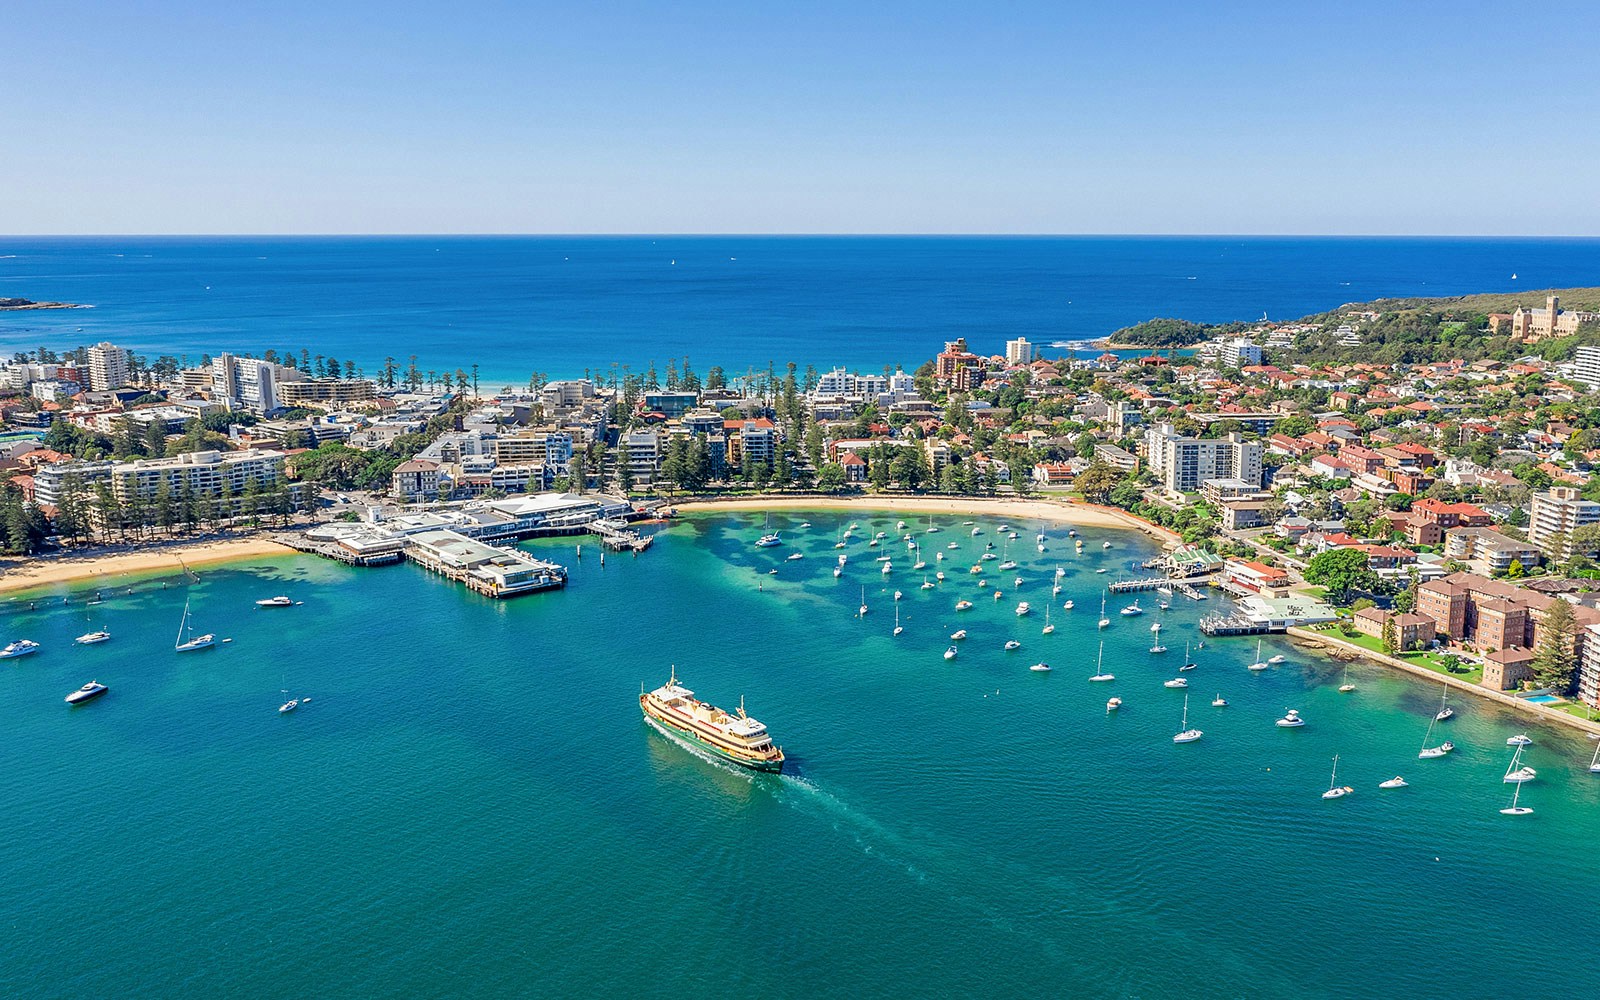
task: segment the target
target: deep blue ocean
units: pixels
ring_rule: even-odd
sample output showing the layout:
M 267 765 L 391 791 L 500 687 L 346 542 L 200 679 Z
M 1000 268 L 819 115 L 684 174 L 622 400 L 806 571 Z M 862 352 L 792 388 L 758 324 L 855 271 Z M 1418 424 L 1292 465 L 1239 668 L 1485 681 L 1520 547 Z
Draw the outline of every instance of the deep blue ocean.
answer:
M 0 237 L 0 295 L 91 304 L 94 309 L 0 314 L 0 350 L 114 341 L 151 356 L 293 349 L 353 360 L 370 374 L 387 355 L 441 372 L 478 363 L 492 381 L 523 383 L 535 369 L 560 378 L 620 363 L 639 369 L 687 356 L 700 374 L 715 363 L 731 372 L 775 362 L 878 369 L 887 364 L 917 365 L 959 335 L 981 352 L 1000 352 L 1006 339 L 1023 336 L 1040 345 L 1098 337 L 1155 315 L 1206 321 L 1285 319 L 1382 296 L 1443 295 L 1600 284 L 1600 239 L 1455 239 L 1170 237 L 445 237 L 395 238 Z

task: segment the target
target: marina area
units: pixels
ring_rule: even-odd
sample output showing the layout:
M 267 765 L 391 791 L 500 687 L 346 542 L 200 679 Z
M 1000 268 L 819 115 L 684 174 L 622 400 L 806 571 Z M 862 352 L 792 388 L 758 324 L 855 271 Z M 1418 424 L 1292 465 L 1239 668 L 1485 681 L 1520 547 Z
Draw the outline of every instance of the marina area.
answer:
M 1102 568 L 1123 569 L 1155 548 L 1132 531 L 1080 528 L 1088 547 L 1013 545 L 1018 566 L 997 579 L 931 573 L 937 564 L 972 565 L 1003 524 L 1031 541 L 1044 524 L 984 515 L 921 518 L 863 510 L 683 515 L 656 530 L 648 557 L 608 558 L 591 533 L 522 539 L 515 550 L 567 572 L 549 599 L 503 600 L 437 571 L 367 568 L 299 553 L 214 565 L 180 587 L 106 592 L 100 604 L 60 600 L 7 616 L 8 639 L 32 638 L 41 650 L 0 669 L 11 734 L 0 752 L 0 788 L 17 834 L 34 846 L 11 864 L 11 932 L 0 940 L 0 976 L 54 984 L 38 996 L 151 994 L 196 964 L 244 996 L 358 994 L 371 975 L 340 957 L 379 948 L 416 993 L 447 995 L 469 971 L 477 989 L 509 994 L 627 996 L 648 991 L 652 973 L 591 982 L 595 963 L 618 959 L 664 926 L 699 966 L 729 969 L 738 990 L 776 997 L 902 995 L 909 978 L 933 966 L 950 992 L 973 995 L 1350 995 L 1350 982 L 1365 990 L 1470 992 L 1492 978 L 1525 932 L 1501 916 L 1506 897 L 1575 922 L 1600 878 L 1572 860 L 1600 833 L 1600 782 L 1585 737 L 1451 690 L 1449 722 L 1439 723 L 1440 684 L 1368 663 L 1340 661 L 1281 636 L 1207 637 L 1204 612 L 1223 603 L 1173 600 L 1165 611 L 1141 592 L 1108 605 Z M 707 703 L 728 709 L 745 700 L 782 754 L 781 775 L 699 756 L 641 718 L 639 698 L 673 676 Z M 749 963 L 749 945 L 707 924 L 732 887 L 761 901 L 772 927 L 804 928 L 805 957 L 780 947 Z M 426 546 L 447 562 L 497 557 L 504 541 L 419 524 L 400 534 L 402 548 Z M 172 629 L 187 603 L 195 628 L 233 641 L 205 653 L 174 655 Z M 1179 913 L 1208 913 L 1204 962 L 1151 964 L 1149 953 L 1191 954 L 1195 931 Z M 663 898 L 654 877 L 663 861 L 691 850 L 695 875 Z M 268 958 L 229 949 L 238 927 L 276 923 Z M 538 952 L 506 948 L 478 934 L 485 921 L 517 921 Z M 313 871 L 329 897 L 326 919 L 279 921 L 301 904 Z M 1386 927 L 1383 964 L 1347 945 L 1350 927 Z M 1531 967 L 1519 992 L 1558 996 L 1565 987 L 1560 969 Z M 1451 920 L 1476 929 L 1457 936 L 1410 917 L 1450 899 Z M 46 955 L 97 947 L 103 960 L 44 970 Z M 429 912 L 427 928 L 383 903 L 413 895 Z M 1418 760 L 1426 731 L 1457 749 L 1441 760 Z M 1536 778 L 1516 787 L 1501 780 L 1517 751 Z M 62 698 L 94 680 L 105 692 L 75 707 Z M 1297 945 L 1263 936 L 1261 926 L 1295 926 Z M 132 891 L 145 918 L 129 923 L 119 902 Z M 74 637 L 104 627 L 113 638 L 79 648 Z M 279 593 L 296 604 L 275 611 L 252 606 Z M 1335 754 L 1340 801 L 1324 800 Z M 1143 596 L 1144 614 L 1122 618 L 1116 610 Z M 1204 732 L 1191 744 L 1173 744 L 1180 726 Z M 1111 683 L 1089 683 L 1098 655 Z M 1153 623 L 1171 653 L 1151 653 Z M 1064 831 L 1093 829 L 1069 851 Z M 606 923 L 606 938 L 569 932 Z M 883 922 L 899 906 L 916 921 Z M 929 571 L 912 570 L 919 542 Z

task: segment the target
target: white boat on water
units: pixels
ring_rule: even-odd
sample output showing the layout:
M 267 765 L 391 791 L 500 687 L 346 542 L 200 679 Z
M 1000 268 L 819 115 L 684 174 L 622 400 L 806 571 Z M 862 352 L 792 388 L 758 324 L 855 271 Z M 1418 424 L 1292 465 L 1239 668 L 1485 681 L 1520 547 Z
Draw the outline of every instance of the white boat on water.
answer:
M 280 595 L 271 598 L 255 600 L 254 604 L 259 608 L 278 608 L 294 606 L 295 602 L 290 598 L 284 595 Z M 797 553 L 795 557 L 799 557 Z
M 1329 789 L 1322 794 L 1322 799 L 1331 799 L 1340 798 L 1349 794 L 1355 790 L 1349 786 L 1337 786 L 1337 768 L 1338 754 L 1333 757 L 1333 767 Z
M 0 649 L 0 658 L 14 658 L 28 655 L 38 652 L 41 647 L 39 643 L 26 639 L 20 639 L 12 642 Z
M 1165 597 L 1171 597 L 1173 592 L 1169 587 L 1163 586 L 1159 586 L 1155 589 L 1157 593 Z
M 956 603 L 955 608 L 956 612 L 970 610 L 973 606 L 972 602 L 965 600 L 961 600 Z
M 1021 643 L 1017 640 L 1013 639 L 1005 641 L 1004 648 L 1007 651 L 1013 651 L 1021 648 Z
M 957 656 L 958 650 L 956 646 L 950 646 L 944 653 L 944 659 L 951 660 Z
M 1258 639 L 1258 647 L 1256 657 L 1256 661 L 1247 665 L 1247 669 L 1251 671 L 1263 671 L 1269 668 L 1270 664 L 1261 658 L 1261 652 L 1262 644 L 1260 639 Z
M 1391 789 L 1407 787 L 1409 783 L 1402 777 L 1398 775 L 1393 778 L 1380 782 L 1378 787 L 1382 789 Z
M 1515 751 L 1511 762 L 1503 778 L 1504 783 L 1520 783 L 1532 780 L 1537 777 L 1537 771 L 1533 768 L 1525 765 L 1519 766 L 1523 748 L 1519 745 Z
M 1533 741 L 1525 734 L 1520 734 L 1508 738 L 1505 745 L 1512 746 L 1519 746 L 1524 747 L 1532 745 Z
M 212 647 L 215 643 L 215 635 L 209 633 L 194 637 L 192 628 L 189 624 L 189 604 L 187 600 L 175 640 L 175 651 L 180 652 L 195 651 Z
M 1524 815 L 1531 814 L 1534 810 L 1530 807 L 1521 807 L 1519 804 L 1520 790 L 1521 784 L 1519 783 L 1514 790 L 1513 800 L 1510 806 L 1500 809 L 1500 813 L 1507 815 Z
M 1046 604 L 1046 615 L 1045 624 L 1040 632 L 1045 635 L 1051 634 L 1055 631 L 1055 627 L 1050 621 L 1050 605 Z
M 1297 710 L 1290 709 L 1286 711 L 1286 715 L 1276 721 L 1275 725 L 1281 728 L 1295 728 L 1304 726 L 1305 722 L 1300 716 Z
M 1121 609 L 1120 614 L 1125 617 L 1141 616 L 1144 612 L 1140 607 L 1137 598 L 1134 603 Z
M 101 643 L 109 640 L 112 636 L 110 632 L 102 630 L 84 634 L 77 637 L 74 641 L 78 644 L 88 645 Z
M 1149 650 L 1151 654 L 1162 654 L 1168 651 L 1169 648 L 1157 641 Z
M 1219 693 L 1211 702 L 1212 707 L 1227 707 L 1228 703 L 1226 699 L 1222 697 Z
M 786 557 L 786 561 L 792 561 L 799 560 L 804 558 L 803 553 L 796 551 Z
M 1589 772 L 1592 774 L 1600 774 L 1600 743 L 1597 743 L 1596 750 L 1589 766 Z
M 1436 759 L 1444 756 L 1454 750 L 1454 744 L 1449 741 L 1445 741 L 1437 746 L 1429 746 L 1433 729 L 1438 720 L 1437 716 L 1429 722 L 1420 751 L 1418 755 L 1419 759 Z M 1443 705 L 1443 698 L 1440 704 Z
M 1028 615 L 1031 611 L 1031 607 L 1029 602 L 1023 601 L 1018 604 L 1015 609 L 1015 614 L 1019 617 Z
M 1348 679 L 1348 664 L 1346 664 L 1344 670 L 1343 680 L 1337 691 L 1341 693 L 1349 693 L 1356 690 L 1355 685 L 1350 683 Z
M 895 624 L 892 635 L 897 637 L 902 634 L 904 630 L 900 623 L 899 605 L 895 605 Z
M 1287 657 L 1282 654 L 1277 654 L 1268 658 L 1266 662 L 1269 664 L 1274 665 L 1281 664 L 1287 661 Z
M 1122 703 L 1122 699 L 1119 697 L 1111 697 L 1106 704 L 1106 709 L 1107 713 L 1115 711 L 1121 707 Z
M 950 635 L 950 639 L 954 641 L 958 641 L 966 639 L 968 636 L 968 632 L 964 629 L 960 629 Z
M 1164 687 L 1178 689 L 1189 687 L 1187 679 L 1180 677 L 1169 680 L 1163 682 Z
M 1116 680 L 1114 675 L 1103 670 L 1103 648 L 1104 644 L 1102 640 L 1097 657 L 1097 673 L 1088 679 L 1092 682 L 1107 682 Z
M 1196 728 L 1187 728 L 1187 709 L 1188 699 L 1187 694 L 1185 697 L 1180 731 L 1172 737 L 1174 743 L 1185 743 L 1197 741 L 1203 736 L 1203 732 Z
M 1030 671 L 1037 672 L 1049 672 L 1052 668 L 1047 663 L 1039 662 L 1030 666 Z
M 1110 541 L 1102 541 L 1102 548 L 1103 550 L 1112 548 Z
M 77 705 L 93 699 L 107 692 L 109 687 L 96 681 L 91 681 L 67 695 L 63 700 L 70 705 Z
M 1111 623 L 1110 619 L 1106 616 L 1106 597 L 1103 591 L 1102 602 L 1102 607 L 1100 617 L 1098 621 L 1098 628 L 1103 629 L 1107 628 Z
M 1069 599 L 1063 603 L 1063 610 L 1073 610 L 1075 606 L 1074 600 Z
M 864 584 L 861 589 L 860 605 L 858 611 L 858 617 L 863 617 L 868 613 L 869 609 L 864 596 Z

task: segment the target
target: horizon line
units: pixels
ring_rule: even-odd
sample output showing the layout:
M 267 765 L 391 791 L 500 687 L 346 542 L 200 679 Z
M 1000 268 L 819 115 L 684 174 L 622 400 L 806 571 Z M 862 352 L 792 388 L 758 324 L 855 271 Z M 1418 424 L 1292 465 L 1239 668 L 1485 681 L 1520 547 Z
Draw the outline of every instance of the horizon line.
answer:
M 443 239 L 480 238 L 524 239 L 529 238 L 727 238 L 768 239 L 858 238 L 865 239 L 1245 239 L 1384 239 L 1407 240 L 1558 240 L 1585 241 L 1600 240 L 1600 234 L 1413 234 L 1387 233 L 1239 233 L 1073 232 L 1004 233 L 996 232 L 959 232 L 937 233 L 901 232 L 636 232 L 613 231 L 567 232 L 337 232 L 262 233 L 258 232 L 188 232 L 12 233 L 0 234 L 0 239 L 208 238 L 229 239 L 434 238 Z

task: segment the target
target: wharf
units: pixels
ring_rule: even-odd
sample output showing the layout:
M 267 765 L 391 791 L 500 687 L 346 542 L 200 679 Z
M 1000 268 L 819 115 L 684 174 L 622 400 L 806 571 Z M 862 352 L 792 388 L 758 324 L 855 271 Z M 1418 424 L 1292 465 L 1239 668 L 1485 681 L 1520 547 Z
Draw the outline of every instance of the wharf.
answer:
M 420 532 L 406 536 L 404 544 L 404 556 L 426 569 L 466 585 L 470 590 L 498 600 L 522 594 L 564 587 L 567 581 L 567 570 L 562 565 L 538 559 L 518 550 L 498 548 L 451 530 L 440 529 Z
M 1207 600 L 1207 596 L 1186 582 L 1170 579 L 1166 577 L 1148 577 L 1139 579 L 1119 581 L 1109 584 L 1108 591 L 1118 594 L 1149 591 L 1164 587 L 1168 588 L 1192 600 L 1198 601 Z
M 274 540 L 298 551 L 317 555 L 350 565 L 366 567 L 396 564 L 403 560 L 403 548 L 398 540 L 388 540 L 376 537 L 366 538 L 356 535 L 341 540 L 317 539 L 301 534 L 286 533 L 274 536 Z
M 616 551 L 631 551 L 636 554 L 649 548 L 653 541 L 653 535 L 646 535 L 627 527 L 627 522 L 615 519 L 598 519 L 588 524 L 588 530 L 599 538 L 604 546 Z
M 1229 616 L 1217 614 L 1207 616 L 1200 621 L 1199 627 L 1203 634 L 1210 636 L 1230 636 L 1261 635 L 1287 631 L 1288 625 L 1280 624 L 1275 627 L 1267 621 L 1239 616 Z

